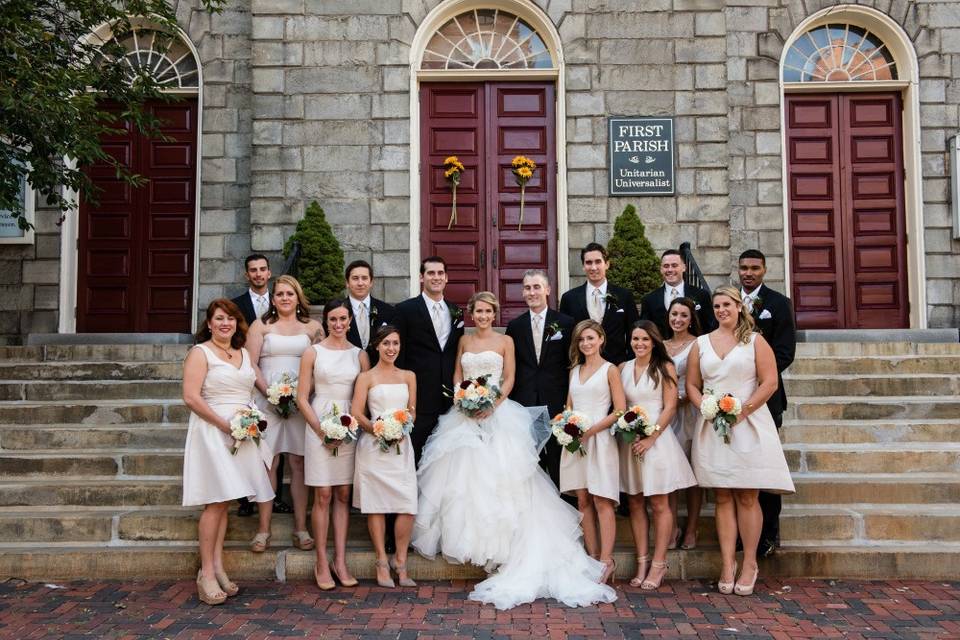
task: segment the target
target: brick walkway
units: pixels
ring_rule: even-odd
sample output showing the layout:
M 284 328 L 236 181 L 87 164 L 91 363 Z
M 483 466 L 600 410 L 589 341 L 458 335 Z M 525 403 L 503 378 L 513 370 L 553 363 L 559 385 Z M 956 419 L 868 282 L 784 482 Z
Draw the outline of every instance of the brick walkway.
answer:
M 861 582 L 811 580 L 769 580 L 760 584 L 758 597 L 721 596 L 705 581 L 670 582 L 653 595 L 623 586 L 616 604 L 577 610 L 542 601 L 503 612 L 467 600 L 468 582 L 432 582 L 413 589 L 386 590 L 368 586 L 323 594 L 307 583 L 246 583 L 241 594 L 219 608 L 198 604 L 192 582 L 83 582 L 64 584 L 62 588 L 13 580 L 0 584 L 0 638 L 248 638 L 287 637 L 393 639 L 433 638 L 622 637 L 776 638 L 864 638 L 960 638 L 960 583 L 907 581 Z

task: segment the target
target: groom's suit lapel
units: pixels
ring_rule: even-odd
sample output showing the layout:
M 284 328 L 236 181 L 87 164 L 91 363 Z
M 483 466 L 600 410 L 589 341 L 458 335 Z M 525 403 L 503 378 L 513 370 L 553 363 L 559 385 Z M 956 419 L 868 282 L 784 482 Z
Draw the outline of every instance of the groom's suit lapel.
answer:
M 537 366 L 539 366 L 536 356 L 536 352 L 533 334 L 532 332 L 531 321 L 532 316 L 530 310 L 524 314 L 520 316 L 521 320 L 521 331 L 523 332 L 524 340 L 524 345 L 531 357 L 531 361 Z

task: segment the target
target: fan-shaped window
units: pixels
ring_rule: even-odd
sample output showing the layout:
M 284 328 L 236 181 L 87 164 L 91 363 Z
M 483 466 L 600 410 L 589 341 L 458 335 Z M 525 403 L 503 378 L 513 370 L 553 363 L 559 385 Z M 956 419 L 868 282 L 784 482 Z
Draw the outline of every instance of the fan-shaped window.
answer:
M 497 9 L 475 9 L 456 16 L 439 28 L 427 45 L 423 55 L 422 68 L 459 70 L 468 69 L 541 69 L 554 67 L 550 52 L 543 40 L 529 24 L 517 16 Z
M 117 42 L 128 52 L 118 61 L 126 66 L 127 75 L 132 81 L 136 76 L 146 73 L 152 76 L 161 86 L 172 89 L 194 89 L 198 87 L 198 70 L 196 61 L 190 49 L 178 38 L 157 30 L 148 28 L 137 28 L 120 37 Z
M 827 24 L 815 28 L 803 34 L 792 44 L 784 60 L 783 82 L 833 82 L 898 80 L 896 62 L 884 42 L 868 30 L 849 24 Z

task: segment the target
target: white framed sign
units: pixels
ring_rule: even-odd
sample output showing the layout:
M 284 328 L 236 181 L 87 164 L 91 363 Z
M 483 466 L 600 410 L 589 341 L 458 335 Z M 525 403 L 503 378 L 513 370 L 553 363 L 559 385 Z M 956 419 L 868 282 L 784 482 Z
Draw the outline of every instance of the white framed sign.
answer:
M 32 227 L 27 230 L 20 229 L 16 219 L 9 210 L 0 209 L 0 244 L 32 244 L 34 240 L 34 231 Z M 34 224 L 35 197 L 34 192 L 27 183 L 26 176 L 21 175 L 20 195 L 26 220 L 32 225 Z

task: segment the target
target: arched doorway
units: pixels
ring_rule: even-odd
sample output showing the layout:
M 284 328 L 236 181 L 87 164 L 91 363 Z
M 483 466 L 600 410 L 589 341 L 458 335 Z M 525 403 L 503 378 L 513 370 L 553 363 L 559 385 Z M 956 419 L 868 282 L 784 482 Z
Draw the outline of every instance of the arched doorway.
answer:
M 61 321 L 61 328 L 81 332 L 190 332 L 194 321 L 192 309 L 196 290 L 196 256 L 201 72 L 194 49 L 182 33 L 170 34 L 141 19 L 129 33 L 114 35 L 107 25 L 91 37 L 106 41 L 115 37 L 128 53 L 123 57 L 106 63 L 125 65 L 131 78 L 146 69 L 167 92 L 179 96 L 175 101 L 154 100 L 145 105 L 146 110 L 160 121 L 161 137 L 147 138 L 128 123 L 118 123 L 116 131 L 100 139 L 105 152 L 148 181 L 138 189 L 117 178 L 111 166 L 105 163 L 84 168 L 100 192 L 96 203 L 80 199 L 75 231 L 64 229 L 64 237 L 75 236 L 76 244 L 63 252 L 66 288 L 75 283 L 73 305 L 69 299 L 63 313 L 75 308 L 75 325 Z M 119 110 L 119 106 L 106 105 L 107 110 Z
M 922 232 L 917 117 L 916 60 L 908 40 L 898 25 L 880 12 L 861 7 L 832 7 L 802 23 L 785 45 L 781 63 L 787 259 L 790 287 L 800 329 L 901 328 L 924 326 Z
M 475 290 L 494 290 L 503 305 L 500 322 L 505 323 L 526 309 L 520 293 L 523 272 L 534 267 L 548 271 L 557 293 L 566 284 L 557 280 L 566 270 L 565 168 L 562 157 L 563 139 L 562 77 L 559 38 L 549 19 L 530 3 L 508 2 L 475 3 L 455 0 L 439 4 L 423 21 L 411 47 L 411 293 L 416 293 L 420 258 L 429 255 L 441 255 L 448 262 L 448 298 L 462 305 Z M 444 159 L 454 155 L 466 166 L 457 191 L 457 217 L 451 221 L 452 193 L 443 171 Z M 537 168 L 524 189 L 522 226 L 520 219 L 521 191 L 512 174 L 511 159 L 521 155 L 536 161 Z

